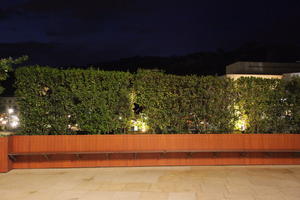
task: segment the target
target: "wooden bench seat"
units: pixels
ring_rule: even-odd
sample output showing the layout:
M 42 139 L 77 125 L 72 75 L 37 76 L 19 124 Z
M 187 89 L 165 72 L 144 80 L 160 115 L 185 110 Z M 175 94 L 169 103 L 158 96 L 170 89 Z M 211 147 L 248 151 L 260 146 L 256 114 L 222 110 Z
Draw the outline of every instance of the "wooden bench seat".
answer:
M 186 149 L 188 150 L 140 150 L 132 151 L 134 150 L 128 151 L 77 151 L 79 152 L 74 151 L 54 152 L 56 151 L 38 152 L 19 152 L 9 153 L 8 155 L 11 160 L 16 161 L 16 156 L 29 156 L 42 155 L 46 158 L 49 159 L 50 154 L 51 155 L 76 155 L 80 159 L 80 155 L 97 154 L 106 154 L 107 158 L 109 154 L 134 154 L 135 159 L 137 155 L 137 154 L 148 153 L 158 153 L 162 154 L 171 153 L 186 153 L 191 157 L 193 153 L 214 153 L 215 158 L 217 153 L 241 153 L 241 156 L 243 156 L 247 153 L 255 153 L 253 152 L 262 153 L 278 153 L 282 152 L 289 153 L 295 153 L 297 156 L 300 152 L 300 150 L 290 149 L 271 149 L 273 150 L 267 149 L 220 149 L 208 149 L 190 150 Z

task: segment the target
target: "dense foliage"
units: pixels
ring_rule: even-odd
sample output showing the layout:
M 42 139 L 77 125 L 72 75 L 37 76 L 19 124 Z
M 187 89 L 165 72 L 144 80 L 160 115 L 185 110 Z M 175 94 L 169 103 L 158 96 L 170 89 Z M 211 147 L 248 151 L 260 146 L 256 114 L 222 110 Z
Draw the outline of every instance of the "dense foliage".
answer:
M 208 76 L 204 77 L 194 76 L 178 76 L 165 74 L 159 71 L 141 70 L 137 72 L 135 84 L 136 102 L 143 107 L 142 113 L 146 115 L 152 132 L 159 133 L 170 133 L 195 132 L 199 133 L 208 132 L 229 132 L 233 130 L 234 124 L 234 110 L 233 108 L 234 104 L 233 81 L 227 78 Z
M 16 81 L 17 89 L 16 93 L 19 98 L 19 102 L 21 110 L 21 118 L 22 132 L 28 134 L 73 134 L 77 129 L 87 133 L 94 134 L 100 133 L 121 132 L 126 127 L 131 113 L 131 105 L 128 97 L 130 93 L 129 87 L 131 74 L 124 72 L 93 70 L 60 70 L 52 68 L 34 66 L 36 67 L 25 67 L 21 68 L 16 71 Z
M 21 133 L 26 134 L 80 134 L 87 133 L 92 134 L 125 133 L 134 125 L 147 127 L 147 132 L 156 133 L 228 133 L 236 131 L 251 133 L 300 133 L 300 77 L 287 80 L 252 78 L 242 78 L 234 80 L 223 77 L 205 76 L 182 76 L 172 75 L 156 70 L 140 70 L 135 74 L 125 72 L 94 70 L 96 69 L 82 70 L 75 69 L 63 70 L 46 67 L 33 66 L 20 68 L 16 71 L 16 84 L 21 112 Z
M 283 118 L 286 106 L 285 104 L 284 97 L 283 88 L 279 79 L 271 79 L 249 78 L 239 78 L 236 82 L 236 90 L 238 95 L 238 99 L 236 102 L 236 109 L 238 110 L 239 118 L 243 121 L 245 130 L 247 132 L 255 133 L 266 132 L 277 132 L 284 129 L 285 123 L 285 118 Z
M 10 58 L 12 57 L 6 58 L 4 58 L 0 59 L 0 81 L 3 81 L 7 79 L 8 77 L 8 72 L 12 71 L 13 65 L 19 64 L 27 60 L 28 58 L 28 56 L 23 56 L 16 59 Z M 0 85 L 0 94 L 3 93 L 4 89 L 5 88 Z
M 245 131 L 251 133 L 295 133 L 300 131 L 299 110 L 299 99 L 300 85 L 299 78 L 288 79 L 288 80 L 252 78 L 240 78 L 235 81 L 236 86 L 235 91 L 237 92 L 236 111 L 238 112 L 240 120 L 244 121 Z
M 287 104 L 285 116 L 289 129 L 288 131 L 294 133 L 300 133 L 300 77 L 296 78 L 295 77 L 288 80 L 283 81 L 284 92 L 285 96 L 286 106 Z

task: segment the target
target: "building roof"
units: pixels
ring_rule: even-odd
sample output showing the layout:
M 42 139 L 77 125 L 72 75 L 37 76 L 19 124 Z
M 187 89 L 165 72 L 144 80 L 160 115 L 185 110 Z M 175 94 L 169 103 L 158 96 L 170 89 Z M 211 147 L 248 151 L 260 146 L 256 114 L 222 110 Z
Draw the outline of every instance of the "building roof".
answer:
M 256 74 L 226 74 L 225 77 L 230 78 L 235 80 L 242 77 L 253 77 L 257 78 L 272 79 L 282 79 L 283 76 L 281 75 L 272 75 Z
M 283 75 L 281 74 L 300 72 L 300 63 L 281 63 L 261 62 L 237 62 L 226 66 L 226 74 L 250 74 L 271 75 Z
M 296 72 L 298 73 L 289 73 L 283 74 L 283 78 L 289 78 L 296 77 L 300 77 L 300 72 Z

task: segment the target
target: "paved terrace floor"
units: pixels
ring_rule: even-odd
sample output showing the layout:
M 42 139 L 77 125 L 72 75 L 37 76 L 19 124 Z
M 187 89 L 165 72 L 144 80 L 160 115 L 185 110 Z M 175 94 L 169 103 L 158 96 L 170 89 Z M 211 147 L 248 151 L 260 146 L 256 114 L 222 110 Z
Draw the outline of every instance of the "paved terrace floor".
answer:
M 98 168 L 62 169 L 39 169 L 13 170 L 8 173 L 0 174 L 0 200 L 97 200 L 206 200 L 300 200 L 300 166 L 198 166 L 196 167 L 142 167 Z

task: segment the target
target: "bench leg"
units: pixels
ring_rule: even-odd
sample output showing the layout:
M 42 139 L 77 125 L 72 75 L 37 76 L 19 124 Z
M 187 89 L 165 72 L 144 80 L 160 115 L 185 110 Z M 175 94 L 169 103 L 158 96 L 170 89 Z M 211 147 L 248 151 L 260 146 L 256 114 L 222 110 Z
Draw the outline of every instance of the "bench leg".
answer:
M 240 155 L 240 157 L 246 157 L 247 155 L 247 153 L 245 152 L 241 152 Z
M 12 161 L 16 161 L 16 157 L 13 155 L 8 155 L 10 160 Z
M 187 155 L 188 158 L 192 158 L 193 154 L 192 152 L 188 152 Z
M 44 157 L 48 160 L 49 160 L 49 156 L 47 154 L 43 154 Z

